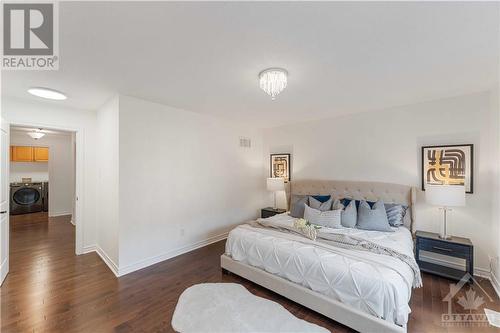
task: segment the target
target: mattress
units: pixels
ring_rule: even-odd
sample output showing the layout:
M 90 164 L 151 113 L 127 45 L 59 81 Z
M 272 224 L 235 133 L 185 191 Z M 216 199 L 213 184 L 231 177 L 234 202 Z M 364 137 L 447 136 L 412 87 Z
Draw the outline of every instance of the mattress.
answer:
M 410 299 L 414 274 L 410 267 L 399 259 L 387 255 L 377 254 L 361 250 L 339 248 L 332 251 L 316 246 L 310 242 L 302 242 L 302 236 L 286 234 L 282 232 L 265 228 L 255 228 L 248 225 L 241 225 L 230 231 L 226 245 L 226 254 L 234 260 L 256 267 L 296 283 L 367 313 L 402 326 L 407 324 L 410 308 L 408 304 Z M 331 232 L 345 233 L 368 239 L 406 254 L 413 256 L 413 243 L 410 231 L 404 227 L 393 228 L 393 232 L 368 231 L 349 228 L 332 229 Z M 275 220 L 293 224 L 293 218 L 286 213 L 271 217 Z

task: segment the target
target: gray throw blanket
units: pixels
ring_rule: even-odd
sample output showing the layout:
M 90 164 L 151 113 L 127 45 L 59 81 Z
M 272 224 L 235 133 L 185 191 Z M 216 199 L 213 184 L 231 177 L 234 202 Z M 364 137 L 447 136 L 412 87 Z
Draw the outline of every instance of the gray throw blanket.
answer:
M 375 243 L 365 239 L 343 234 L 321 232 L 321 229 L 316 229 L 313 227 L 299 228 L 295 226 L 290 226 L 275 223 L 269 220 L 260 220 L 248 223 L 253 227 L 270 228 L 284 232 L 296 234 L 314 241 L 328 245 L 335 246 L 347 249 L 363 250 L 379 254 L 387 255 L 398 259 L 407 264 L 412 270 L 414 274 L 414 279 L 412 285 L 415 288 L 422 287 L 422 281 L 420 271 L 418 265 L 413 257 L 407 255 L 390 248 Z

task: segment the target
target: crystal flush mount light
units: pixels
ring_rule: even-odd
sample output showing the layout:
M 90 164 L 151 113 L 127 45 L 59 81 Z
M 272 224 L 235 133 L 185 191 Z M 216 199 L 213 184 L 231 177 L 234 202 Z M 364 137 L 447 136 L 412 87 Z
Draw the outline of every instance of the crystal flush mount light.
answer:
M 27 133 L 30 137 L 36 140 L 40 139 L 41 138 L 46 134 L 44 132 L 43 134 L 41 127 L 40 129 L 32 131 Z
M 259 80 L 260 88 L 264 91 L 269 95 L 270 95 L 272 100 L 275 100 L 277 95 L 281 93 L 287 86 L 287 79 L 288 73 L 286 70 L 279 68 L 269 68 L 259 73 Z

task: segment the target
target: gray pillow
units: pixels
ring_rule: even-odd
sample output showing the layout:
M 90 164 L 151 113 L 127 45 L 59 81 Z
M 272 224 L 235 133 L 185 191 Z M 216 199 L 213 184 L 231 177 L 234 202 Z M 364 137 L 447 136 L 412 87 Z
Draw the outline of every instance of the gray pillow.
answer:
M 357 220 L 357 210 L 355 202 L 355 200 L 351 200 L 349 204 L 345 208 L 342 204 L 338 198 L 333 204 L 333 209 L 343 209 L 341 213 L 341 222 L 342 226 L 350 228 L 354 228 L 356 226 Z
M 331 198 L 328 200 L 324 202 L 322 202 L 318 200 L 311 196 L 309 196 L 309 206 L 314 209 L 316 209 L 322 211 L 327 211 L 332 209 L 332 203 L 333 199 Z
M 411 211 L 409 207 L 406 210 L 406 212 L 403 218 L 403 226 L 407 228 L 408 230 L 412 231 L 412 222 Z
M 406 212 L 408 208 L 407 206 L 399 204 L 385 204 L 386 213 L 388 218 L 388 221 L 391 226 L 398 227 L 403 225 L 404 223 L 404 219 Z
M 318 225 L 330 228 L 341 228 L 341 210 L 333 210 L 321 211 L 317 209 L 312 208 L 305 204 L 305 208 L 304 219 L 313 224 Z
M 308 198 L 309 199 L 307 195 L 292 195 L 291 197 L 290 214 L 292 217 L 299 218 L 303 218 L 304 216 L 304 212 L 305 206 L 308 202 Z
M 358 213 L 357 228 L 365 230 L 380 231 L 389 232 L 393 232 L 389 224 L 385 208 L 384 203 L 380 200 L 375 203 L 371 209 L 370 205 L 364 200 L 359 203 Z

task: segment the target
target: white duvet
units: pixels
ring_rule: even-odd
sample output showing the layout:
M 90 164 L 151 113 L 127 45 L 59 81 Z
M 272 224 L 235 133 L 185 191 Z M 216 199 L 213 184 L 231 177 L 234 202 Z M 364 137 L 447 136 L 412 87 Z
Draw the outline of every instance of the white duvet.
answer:
M 339 248 L 335 247 L 333 251 L 316 246 L 313 241 L 305 240 L 302 236 L 285 233 L 276 230 L 252 227 L 248 225 L 241 225 L 230 231 L 226 245 L 226 254 L 234 259 L 282 277 L 349 305 L 362 311 L 402 326 L 406 325 L 410 311 L 408 304 L 411 296 L 411 288 L 414 274 L 410 267 L 399 259 L 386 255 L 377 254 L 365 251 Z M 368 231 L 349 228 L 335 229 L 323 228 L 322 232 L 344 233 L 367 239 L 413 257 L 413 244 L 410 230 L 400 227 L 391 232 Z M 292 225 L 295 219 L 284 213 L 270 218 L 276 222 Z

